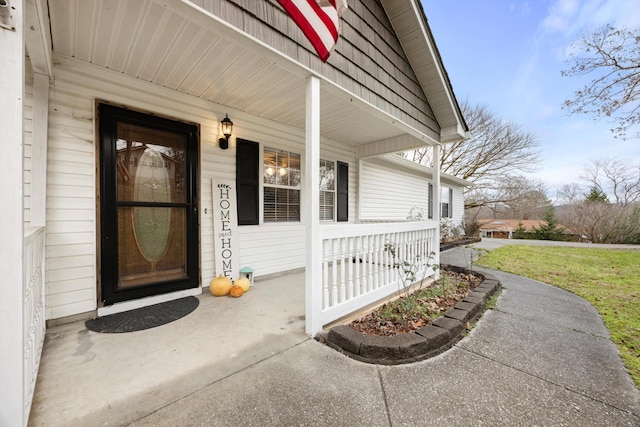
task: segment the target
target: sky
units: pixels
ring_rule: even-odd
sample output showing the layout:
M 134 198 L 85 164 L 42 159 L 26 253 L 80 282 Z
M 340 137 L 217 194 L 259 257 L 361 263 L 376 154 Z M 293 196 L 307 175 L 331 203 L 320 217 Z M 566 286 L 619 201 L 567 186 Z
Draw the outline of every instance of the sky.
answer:
M 570 98 L 591 79 L 561 76 L 561 70 L 569 69 L 568 53 L 573 42 L 584 32 L 596 29 L 607 23 L 632 29 L 640 27 L 640 0 L 421 0 L 426 15 L 459 103 L 468 101 L 470 105 L 484 105 L 497 116 L 521 126 L 522 130 L 531 133 L 538 138 L 542 161 L 537 171 L 528 177 L 544 182 L 548 188 L 547 196 L 554 200 L 558 189 L 564 184 L 581 183 L 579 175 L 586 164 L 599 158 L 608 157 L 626 159 L 640 166 L 640 140 L 630 138 L 626 140 L 616 139 L 610 131 L 613 124 L 603 119 L 596 121 L 592 115 L 571 115 L 562 108 L 563 101 Z

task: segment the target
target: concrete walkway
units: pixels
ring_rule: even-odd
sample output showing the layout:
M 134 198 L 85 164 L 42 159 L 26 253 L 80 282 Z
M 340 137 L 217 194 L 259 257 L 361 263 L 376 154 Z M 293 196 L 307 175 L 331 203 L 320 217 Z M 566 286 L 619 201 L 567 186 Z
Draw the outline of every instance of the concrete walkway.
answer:
M 451 350 L 433 359 L 409 365 L 389 367 L 363 364 L 350 359 L 312 340 L 305 341 L 264 361 L 204 388 L 132 424 L 136 426 L 267 426 L 399 426 L 558 425 L 601 426 L 640 426 L 640 395 L 622 364 L 617 350 L 595 309 L 584 300 L 572 294 L 545 284 L 505 273 L 491 272 L 501 280 L 504 289 L 495 309 L 485 314 L 472 333 Z M 443 262 L 452 262 L 444 252 Z
M 503 290 L 495 308 L 485 314 L 471 333 L 453 348 L 435 358 L 413 364 L 389 367 L 365 364 L 348 358 L 301 334 L 302 323 L 297 315 L 302 294 L 286 302 L 278 299 L 276 287 L 255 288 L 246 297 L 266 298 L 259 318 L 240 317 L 232 330 L 237 339 L 224 338 L 222 329 L 205 335 L 194 331 L 184 338 L 174 331 L 181 321 L 157 328 L 156 344 L 149 353 L 149 367 L 138 361 L 117 375 L 119 384 L 110 384 L 105 373 L 100 381 L 91 382 L 73 369 L 93 362 L 80 359 L 65 367 L 85 393 L 107 386 L 111 387 L 105 402 L 98 401 L 94 391 L 89 400 L 77 392 L 75 402 L 65 403 L 65 416 L 56 413 L 55 372 L 50 368 L 57 350 L 49 337 L 43 363 L 47 387 L 40 387 L 32 425 L 161 426 L 431 426 L 523 425 L 640 426 L 640 393 L 628 375 L 597 311 L 578 296 L 542 283 L 501 272 L 491 272 L 502 282 Z M 200 310 L 213 319 L 239 312 L 248 315 L 239 303 L 250 305 L 250 298 L 223 302 L 232 308 L 221 313 L 220 300 L 210 298 L 181 323 L 206 329 Z M 128 348 L 107 349 L 104 336 L 70 328 L 77 335 L 76 352 L 81 352 L 82 339 L 94 345 L 83 353 L 107 360 L 109 351 L 136 353 Z M 167 343 L 167 336 L 182 341 L 201 363 L 185 375 L 174 374 L 181 360 L 170 355 L 180 350 L 179 342 Z M 458 248 L 442 253 L 442 262 L 464 264 L 471 255 L 470 249 Z M 266 338 L 246 348 L 239 344 L 254 332 Z M 266 324 L 285 323 L 272 338 L 264 328 Z M 143 333 L 134 333 L 140 345 L 154 342 Z M 185 342 L 207 337 L 220 343 L 189 344 Z M 146 390 L 135 390 L 144 379 L 153 386 Z M 204 361 L 207 350 L 211 355 L 211 364 Z M 91 369 L 100 369 L 96 362 Z

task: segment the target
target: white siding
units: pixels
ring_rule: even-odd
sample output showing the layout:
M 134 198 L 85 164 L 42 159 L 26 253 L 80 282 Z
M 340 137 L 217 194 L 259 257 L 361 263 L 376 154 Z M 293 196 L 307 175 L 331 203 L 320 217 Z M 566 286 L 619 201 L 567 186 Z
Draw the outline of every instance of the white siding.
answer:
M 96 176 L 93 110 L 93 100 L 83 95 L 83 88 L 72 85 L 73 77 L 62 74 L 51 87 L 47 166 L 46 281 L 46 316 L 49 320 L 96 309 L 96 218 L 95 214 L 96 196 L 95 180 Z
M 451 220 L 456 226 L 461 226 L 463 221 L 464 213 L 464 202 L 463 189 L 449 184 L 449 185 L 453 190 L 453 214 Z
M 23 187 L 24 197 L 24 217 L 23 219 L 25 227 L 29 227 L 31 218 L 30 216 L 32 164 L 31 160 L 32 156 L 32 122 L 33 100 L 33 79 L 32 68 L 28 60 L 25 69 L 25 82 L 24 105 L 24 158 L 23 166 L 24 168 L 24 183 Z
M 428 212 L 428 180 L 424 174 L 415 173 L 411 171 L 372 160 L 362 162 L 359 202 L 360 206 L 360 220 L 365 221 L 405 221 L 412 207 L 416 206 L 423 209 L 425 219 Z
M 202 282 L 206 287 L 215 274 L 211 178 L 235 179 L 235 139 L 240 138 L 256 141 L 264 145 L 304 153 L 304 136 L 302 131 L 271 122 L 109 71 L 67 58 L 57 58 L 50 98 L 47 210 L 47 260 L 46 267 L 47 319 L 58 318 L 97 309 L 97 187 L 97 155 L 95 101 L 102 100 L 161 115 L 200 124 L 200 154 L 201 274 Z M 254 269 L 256 277 L 305 266 L 304 223 L 240 226 L 240 267 L 249 266 Z M 350 181 L 349 220 L 353 223 L 356 213 L 356 185 L 357 167 L 354 150 L 343 144 L 327 144 L 323 141 L 322 158 L 349 163 Z M 216 145 L 219 134 L 219 121 L 227 111 L 234 122 L 234 132 L 228 150 L 222 150 Z M 302 99 L 300 109 L 305 107 Z

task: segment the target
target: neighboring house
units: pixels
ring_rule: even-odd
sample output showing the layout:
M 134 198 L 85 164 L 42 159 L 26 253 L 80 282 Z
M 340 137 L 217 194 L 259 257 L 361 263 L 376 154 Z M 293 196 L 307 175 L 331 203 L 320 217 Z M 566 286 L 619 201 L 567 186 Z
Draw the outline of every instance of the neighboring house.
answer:
M 46 324 L 84 319 L 201 293 L 213 277 L 229 266 L 230 276 L 238 273 L 214 239 L 233 232 L 235 265 L 253 267 L 256 277 L 306 268 L 306 332 L 314 336 L 327 323 L 393 293 L 398 285 L 384 272 L 385 242 L 403 244 L 412 255 L 437 251 L 440 209 L 432 210 L 432 219 L 407 222 L 408 207 L 429 205 L 424 185 L 431 178 L 433 189 L 451 181 L 441 210 L 455 219 L 462 214 L 458 180 L 441 176 L 439 169 L 424 172 L 386 155 L 432 145 L 437 159 L 440 144 L 466 139 L 468 132 L 419 0 L 349 0 L 337 46 L 325 64 L 275 0 L 253 1 L 161 0 L 10 0 L 0 7 L 0 60 L 2 64 L 0 124 L 1 233 L 0 262 L 4 285 L 0 287 L 0 379 L 0 425 L 25 425 L 29 413 Z M 239 207 L 221 214 L 213 202 L 232 194 Z M 224 137 L 221 125 L 227 114 L 234 124 L 230 137 Z M 379 170 L 394 186 L 373 186 Z M 440 204 L 440 191 L 431 191 L 432 207 Z
M 528 232 L 533 230 L 533 228 L 539 228 L 541 224 L 545 224 L 545 220 L 516 220 L 497 219 L 493 220 L 477 220 L 481 223 L 480 228 L 480 238 L 499 238 L 508 239 L 513 238 L 513 234 L 520 225 Z

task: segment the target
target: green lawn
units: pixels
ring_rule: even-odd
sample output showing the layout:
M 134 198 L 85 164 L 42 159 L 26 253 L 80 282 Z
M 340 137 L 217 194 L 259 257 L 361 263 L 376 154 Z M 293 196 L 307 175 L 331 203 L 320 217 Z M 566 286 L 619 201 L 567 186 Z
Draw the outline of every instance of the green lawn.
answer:
M 491 268 L 517 274 L 553 285 L 575 293 L 590 302 L 599 312 L 621 354 L 624 363 L 636 384 L 640 389 L 640 250 L 616 250 L 564 247 L 549 247 L 518 245 L 509 245 L 482 255 L 476 264 Z

